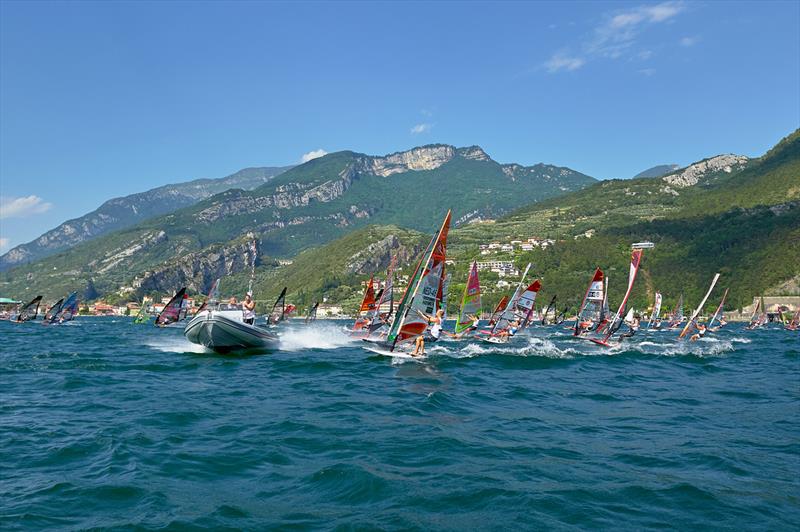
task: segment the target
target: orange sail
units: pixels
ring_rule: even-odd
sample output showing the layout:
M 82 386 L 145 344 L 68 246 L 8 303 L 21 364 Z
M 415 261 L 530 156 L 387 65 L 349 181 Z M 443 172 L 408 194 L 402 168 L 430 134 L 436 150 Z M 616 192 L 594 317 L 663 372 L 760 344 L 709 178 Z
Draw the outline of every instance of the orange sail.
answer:
M 446 245 L 452 213 L 448 211 L 441 227 L 428 245 L 410 280 L 409 284 L 398 306 L 397 317 L 394 321 L 387 337 L 387 342 L 392 350 L 397 342 L 407 341 L 423 334 L 427 327 L 429 321 L 423 315 L 433 316 L 441 305 L 445 275 Z

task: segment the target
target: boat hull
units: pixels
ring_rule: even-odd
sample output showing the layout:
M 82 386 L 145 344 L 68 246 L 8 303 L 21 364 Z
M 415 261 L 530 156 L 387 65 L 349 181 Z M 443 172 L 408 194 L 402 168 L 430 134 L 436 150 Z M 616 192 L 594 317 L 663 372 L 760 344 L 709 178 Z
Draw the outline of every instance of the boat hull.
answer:
M 212 311 L 204 311 L 192 319 L 186 326 L 183 334 L 190 342 L 224 353 L 238 350 L 255 349 L 272 350 L 278 348 L 279 340 L 278 336 L 272 332 L 224 315 L 220 312 Z

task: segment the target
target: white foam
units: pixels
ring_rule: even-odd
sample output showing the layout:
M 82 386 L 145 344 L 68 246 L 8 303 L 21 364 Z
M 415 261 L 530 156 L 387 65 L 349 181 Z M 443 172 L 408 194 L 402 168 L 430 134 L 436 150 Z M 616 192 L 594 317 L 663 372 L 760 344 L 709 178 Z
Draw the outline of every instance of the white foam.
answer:
M 283 330 L 280 334 L 281 349 L 289 351 L 297 351 L 309 349 L 333 349 L 350 345 L 360 340 L 351 337 L 344 333 L 340 325 L 329 323 L 322 323 L 318 321 L 308 325 L 297 324 L 293 324 Z
M 146 341 L 144 345 L 156 350 L 164 352 L 181 353 L 211 353 L 214 352 L 200 345 L 191 343 L 183 336 L 166 336 L 162 337 L 152 337 Z
M 513 339 L 507 344 L 490 345 L 482 343 L 468 343 L 459 349 L 453 350 L 441 347 L 447 355 L 457 358 L 469 358 L 484 355 L 494 355 L 498 354 L 523 357 L 534 356 L 553 358 L 571 358 L 581 353 L 573 348 L 560 348 L 549 340 L 536 337 L 525 337 L 527 338 Z

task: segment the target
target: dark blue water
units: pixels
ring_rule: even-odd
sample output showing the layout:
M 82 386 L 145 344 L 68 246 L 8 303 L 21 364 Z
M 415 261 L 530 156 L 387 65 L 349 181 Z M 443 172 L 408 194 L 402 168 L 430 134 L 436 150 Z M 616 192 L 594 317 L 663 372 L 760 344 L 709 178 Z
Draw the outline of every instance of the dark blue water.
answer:
M 678 344 L 670 332 L 636 339 L 627 350 L 602 351 L 567 338 L 518 338 L 515 346 L 438 344 L 427 361 L 399 361 L 371 354 L 340 335 L 332 322 L 286 332 L 281 353 L 257 356 L 221 356 L 205 353 L 184 341 L 180 330 L 157 330 L 118 319 L 86 318 L 64 327 L 0 322 L 0 526 L 3 530 L 55 528 L 261 528 L 506 529 L 629 528 L 796 529 L 800 524 L 800 335 L 773 328 L 749 333 L 736 326 L 694 344 Z

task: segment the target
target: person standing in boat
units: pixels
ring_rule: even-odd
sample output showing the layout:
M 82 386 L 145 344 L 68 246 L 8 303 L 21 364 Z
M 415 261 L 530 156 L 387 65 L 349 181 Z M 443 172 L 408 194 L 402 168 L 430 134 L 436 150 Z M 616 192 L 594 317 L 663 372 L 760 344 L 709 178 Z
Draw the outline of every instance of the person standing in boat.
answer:
M 248 292 L 245 297 L 244 301 L 242 305 L 243 319 L 244 323 L 251 325 L 255 324 L 254 323 L 256 318 L 255 307 L 255 302 L 252 298 L 252 292 Z
M 418 336 L 415 341 L 415 347 L 411 354 L 413 356 L 421 356 L 425 354 L 425 342 L 436 342 L 440 337 L 442 330 L 442 324 L 444 313 L 444 309 L 439 309 L 434 316 L 430 316 L 418 310 L 418 314 L 427 320 L 430 327 L 426 332 Z

